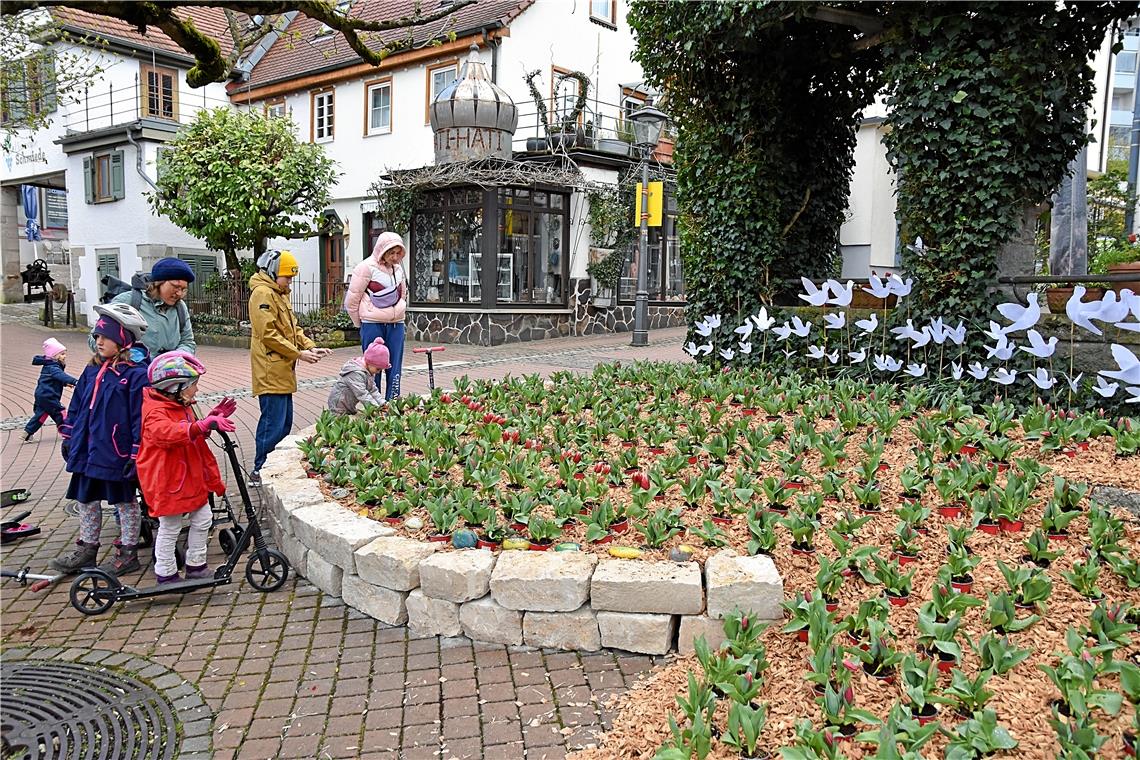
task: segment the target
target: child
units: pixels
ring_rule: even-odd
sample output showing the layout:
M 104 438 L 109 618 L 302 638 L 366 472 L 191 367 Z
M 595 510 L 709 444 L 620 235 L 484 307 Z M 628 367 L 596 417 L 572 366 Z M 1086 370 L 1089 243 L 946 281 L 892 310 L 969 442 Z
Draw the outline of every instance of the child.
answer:
M 135 464 L 141 437 L 141 408 L 143 391 L 147 383 L 147 351 L 138 340 L 146 328 L 146 321 L 137 310 L 125 303 L 95 306 L 98 319 L 92 331 L 96 340 L 96 353 L 79 378 L 61 431 L 66 469 L 73 474 L 65 497 L 77 501 L 80 520 L 78 546 L 71 553 L 52 561 L 52 566 L 64 573 L 73 573 L 94 564 L 99 545 L 102 522 L 101 501 L 113 504 L 117 510 L 121 532 L 113 562 L 103 569 L 116 576 L 139 568 L 137 546 L 141 515 L 135 499 L 136 481 Z
M 226 397 L 203 419 L 197 420 L 191 406 L 198 390 L 198 379 L 206 372 L 203 364 L 187 351 L 168 351 L 154 359 L 147 370 L 151 386 L 144 391 L 142 437 L 138 460 L 139 481 L 151 516 L 160 520 L 154 547 L 156 581 L 160 585 L 179 581 L 175 553 L 175 547 L 181 528 L 183 514 L 189 514 L 190 524 L 186 553 L 185 578 L 192 579 L 212 577 L 206 562 L 206 541 L 213 520 L 208 494 L 222 495 L 225 489 L 216 460 L 205 439 L 212 430 L 235 431 L 234 423 L 227 418 L 237 408 L 234 400 Z
M 381 405 L 387 403 L 377 388 L 374 375 L 390 367 L 389 352 L 382 338 L 376 337 L 361 356 L 349 360 L 342 366 L 339 376 L 328 397 L 327 408 L 334 413 L 347 415 L 356 413 L 358 403 Z
M 33 436 L 43 425 L 50 416 L 58 428 L 64 424 L 64 411 L 61 401 L 64 385 L 75 386 L 78 380 L 63 371 L 66 365 L 67 351 L 65 346 L 54 338 L 49 338 L 42 343 L 43 354 L 34 357 L 33 365 L 42 367 L 34 395 L 34 408 L 33 415 L 24 428 L 25 434 L 24 442 L 31 442 Z

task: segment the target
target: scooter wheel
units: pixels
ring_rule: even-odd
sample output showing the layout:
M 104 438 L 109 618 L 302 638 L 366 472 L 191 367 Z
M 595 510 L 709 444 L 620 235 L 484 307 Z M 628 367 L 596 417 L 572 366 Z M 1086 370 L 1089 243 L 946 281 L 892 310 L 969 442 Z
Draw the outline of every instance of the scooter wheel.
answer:
M 117 579 L 101 571 L 87 571 L 78 576 L 72 583 L 69 594 L 70 602 L 75 609 L 86 615 L 96 615 L 104 613 L 113 605 L 117 590 L 122 586 Z
M 238 540 L 240 540 L 240 536 L 235 529 L 225 528 L 218 532 L 218 542 L 224 554 L 228 556 L 232 554 L 237 545 Z
M 148 519 L 144 517 L 140 525 L 139 536 L 136 547 L 140 549 L 150 548 L 153 544 L 153 529 Z
M 289 563 L 284 555 L 274 549 L 265 549 L 264 551 L 254 553 L 248 560 L 245 573 L 247 581 L 257 590 L 263 592 L 270 592 L 278 590 L 285 584 L 289 574 Z

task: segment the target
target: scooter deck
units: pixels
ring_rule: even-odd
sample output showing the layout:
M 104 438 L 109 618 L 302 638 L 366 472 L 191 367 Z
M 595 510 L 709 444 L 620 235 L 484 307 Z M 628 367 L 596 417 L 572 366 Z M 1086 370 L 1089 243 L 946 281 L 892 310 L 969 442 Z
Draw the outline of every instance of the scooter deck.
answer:
M 229 584 L 232 580 L 232 576 L 228 574 L 220 577 L 185 580 L 163 584 L 138 588 L 128 585 L 124 585 L 114 590 L 115 597 L 121 600 L 143 598 L 170 593 L 186 592 L 206 588 Z

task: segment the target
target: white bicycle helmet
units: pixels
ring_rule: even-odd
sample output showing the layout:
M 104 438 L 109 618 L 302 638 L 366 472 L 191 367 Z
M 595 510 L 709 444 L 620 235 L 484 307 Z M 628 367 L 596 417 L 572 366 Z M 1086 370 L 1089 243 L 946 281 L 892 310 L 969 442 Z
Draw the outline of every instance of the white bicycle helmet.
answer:
M 121 303 L 98 304 L 93 308 L 97 315 L 109 317 L 121 325 L 128 331 L 132 333 L 136 342 L 140 340 L 142 335 L 147 330 L 147 322 L 140 312 L 129 304 Z

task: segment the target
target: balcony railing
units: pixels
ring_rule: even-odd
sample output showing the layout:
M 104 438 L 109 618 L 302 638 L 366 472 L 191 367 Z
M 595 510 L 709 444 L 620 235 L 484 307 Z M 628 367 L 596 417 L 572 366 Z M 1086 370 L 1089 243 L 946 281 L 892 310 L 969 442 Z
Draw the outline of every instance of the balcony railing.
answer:
M 559 138 L 549 138 L 542 124 L 538 109 L 532 104 L 522 104 L 519 110 L 518 124 L 512 144 L 514 151 L 544 152 L 579 148 L 636 157 L 636 151 L 633 146 L 633 127 L 624 108 L 620 105 L 590 100 L 577 121 L 573 135 Z M 548 104 L 548 119 L 552 132 L 559 133 L 564 115 L 568 113 L 569 107 L 555 107 L 551 109 Z M 662 137 L 668 139 L 674 134 L 668 126 Z
M 180 89 L 174 91 L 146 93 L 137 74 L 133 85 L 116 87 L 109 83 L 106 87 L 92 87 L 85 90 L 63 115 L 63 123 L 68 133 L 83 133 L 130 123 L 146 118 L 173 124 L 185 124 L 193 120 L 200 110 L 221 107 L 233 107 L 228 100 L 208 97 L 204 88 L 196 90 Z

